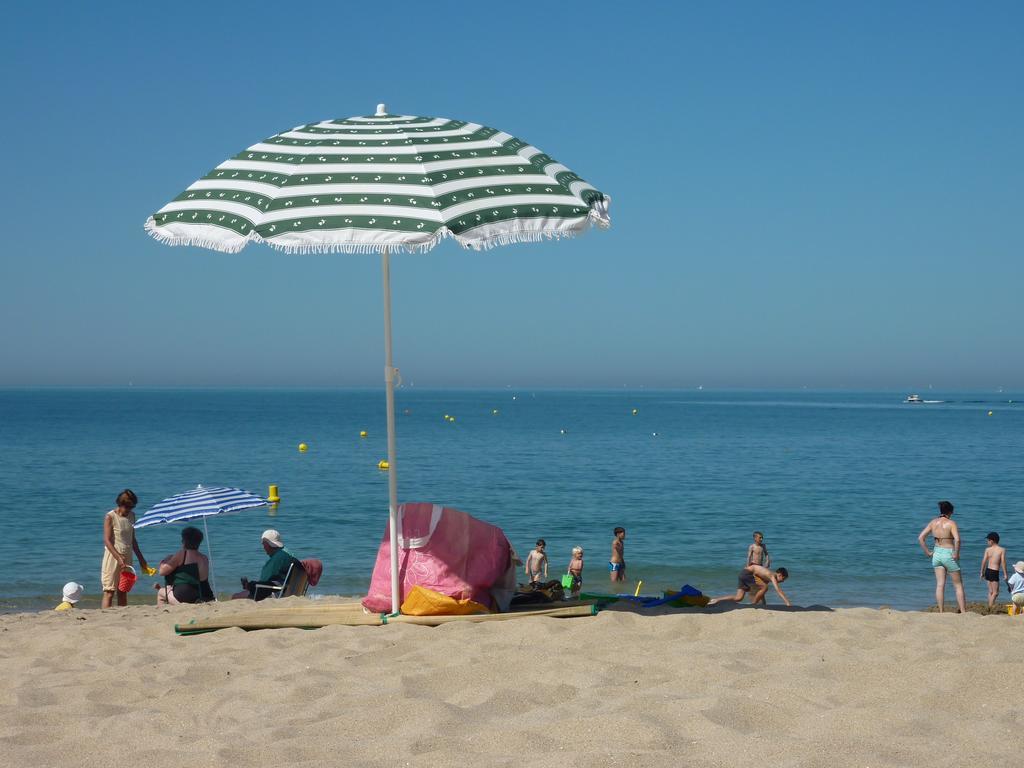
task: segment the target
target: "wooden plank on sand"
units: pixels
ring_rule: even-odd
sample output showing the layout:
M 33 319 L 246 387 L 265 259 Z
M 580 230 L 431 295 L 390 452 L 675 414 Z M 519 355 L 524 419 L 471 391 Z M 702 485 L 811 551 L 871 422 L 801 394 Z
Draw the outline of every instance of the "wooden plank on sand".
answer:
M 598 608 L 593 604 L 531 610 L 520 610 L 516 612 L 449 616 L 410 616 L 406 615 L 388 616 L 383 619 L 385 624 L 402 623 L 432 626 L 459 621 L 478 623 L 510 620 L 528 617 L 536 617 L 543 616 L 557 618 L 565 618 L 596 615 Z
M 336 625 L 359 626 L 378 626 L 382 624 L 402 623 L 432 626 L 459 621 L 474 623 L 509 620 L 534 616 L 542 616 L 560 618 L 595 615 L 598 607 L 592 604 L 540 609 L 510 613 L 445 616 L 393 616 L 357 611 L 351 606 L 359 604 L 343 604 L 332 606 L 273 608 L 193 620 L 185 624 L 175 624 L 175 631 L 181 635 L 197 634 L 235 627 L 249 631 L 261 629 L 288 628 L 301 628 L 310 629 Z

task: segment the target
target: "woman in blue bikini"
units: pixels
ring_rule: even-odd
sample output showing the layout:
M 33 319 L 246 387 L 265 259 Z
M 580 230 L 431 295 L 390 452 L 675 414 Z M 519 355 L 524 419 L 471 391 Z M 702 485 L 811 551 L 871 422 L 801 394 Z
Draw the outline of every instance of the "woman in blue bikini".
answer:
M 938 502 L 939 516 L 930 521 L 920 533 L 918 539 L 920 545 L 930 560 L 936 576 L 936 603 L 940 613 L 944 611 L 944 592 L 947 572 L 953 582 L 959 613 L 966 613 L 966 603 L 959 563 L 960 547 L 960 537 L 957 524 L 951 520 L 954 510 L 953 504 L 946 500 Z M 933 550 L 929 551 L 925 542 L 928 535 L 933 536 Z

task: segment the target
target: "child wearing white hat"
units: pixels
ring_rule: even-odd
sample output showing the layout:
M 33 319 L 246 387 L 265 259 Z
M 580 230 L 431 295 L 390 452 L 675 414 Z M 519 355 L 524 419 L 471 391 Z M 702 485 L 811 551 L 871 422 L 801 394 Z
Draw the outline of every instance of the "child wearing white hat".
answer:
M 1024 612 L 1024 561 L 1019 561 L 1013 564 L 1013 574 L 1011 574 L 1007 582 L 1011 594 L 1012 608 L 1012 615 L 1017 615 Z
M 69 582 L 63 587 L 62 596 L 62 602 L 53 610 L 62 611 L 73 609 L 84 593 L 84 586 L 76 582 Z

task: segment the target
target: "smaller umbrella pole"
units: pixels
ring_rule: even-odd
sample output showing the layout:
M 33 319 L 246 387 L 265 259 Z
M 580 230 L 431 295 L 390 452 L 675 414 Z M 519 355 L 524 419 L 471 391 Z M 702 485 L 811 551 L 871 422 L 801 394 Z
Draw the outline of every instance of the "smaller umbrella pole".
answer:
M 389 253 L 385 248 L 382 252 L 382 264 L 384 299 L 385 354 L 386 360 L 385 371 L 387 418 L 387 441 L 388 463 L 390 560 L 392 601 L 392 614 L 399 614 L 401 602 L 399 568 L 397 520 L 398 509 L 397 492 L 395 416 L 394 397 L 395 369 L 393 365 L 392 348 L 390 270 Z
M 212 552 L 212 548 L 208 531 L 206 515 L 204 515 L 203 520 L 205 537 L 207 545 L 209 564 L 209 579 L 215 600 L 217 600 L 214 579 L 214 564 Z

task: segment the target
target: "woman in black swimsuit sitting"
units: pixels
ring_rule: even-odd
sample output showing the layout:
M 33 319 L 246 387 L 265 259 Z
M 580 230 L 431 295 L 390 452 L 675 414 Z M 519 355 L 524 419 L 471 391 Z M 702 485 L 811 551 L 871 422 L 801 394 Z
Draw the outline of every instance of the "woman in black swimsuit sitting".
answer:
M 193 527 L 185 527 L 182 532 L 182 548 L 160 562 L 159 573 L 165 577 L 165 586 L 155 585 L 158 590 L 158 605 L 205 602 L 215 600 L 208 582 L 209 572 L 209 562 L 207 557 L 197 550 L 204 536 L 201 531 Z

